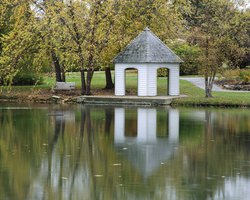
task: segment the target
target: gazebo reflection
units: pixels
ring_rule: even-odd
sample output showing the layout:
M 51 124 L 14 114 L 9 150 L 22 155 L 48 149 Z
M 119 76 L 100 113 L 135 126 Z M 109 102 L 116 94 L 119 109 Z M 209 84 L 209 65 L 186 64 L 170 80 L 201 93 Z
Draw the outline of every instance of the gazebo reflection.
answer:
M 123 108 L 115 108 L 115 115 L 114 142 L 116 148 L 124 150 L 123 154 L 124 154 L 135 168 L 138 169 L 145 178 L 148 177 L 163 164 L 164 164 L 170 159 L 174 156 L 174 151 L 178 145 L 179 139 L 179 110 L 171 108 L 167 109 L 165 113 L 167 117 L 164 117 L 165 123 L 163 123 L 157 119 L 157 110 L 154 108 L 137 108 L 134 118 L 137 118 L 137 128 L 135 137 L 127 136 L 126 123 L 130 120 L 126 116 L 127 109 Z M 158 126 L 163 126 L 167 128 L 165 136 L 157 132 Z

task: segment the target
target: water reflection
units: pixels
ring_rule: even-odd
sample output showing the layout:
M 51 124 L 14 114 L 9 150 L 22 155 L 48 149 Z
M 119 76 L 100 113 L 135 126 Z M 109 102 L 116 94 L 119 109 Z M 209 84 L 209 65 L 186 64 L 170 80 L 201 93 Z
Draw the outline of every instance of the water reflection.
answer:
M 179 111 L 176 109 L 170 109 L 166 111 L 166 115 L 168 115 L 166 122 L 164 122 L 168 124 L 168 130 L 165 130 L 168 137 L 158 137 L 157 134 L 157 116 L 157 112 L 155 108 L 138 108 L 137 113 L 133 113 L 138 117 L 133 121 L 137 121 L 137 131 L 135 137 L 131 137 L 126 136 L 127 131 L 125 127 L 126 121 L 129 121 L 126 118 L 126 112 L 125 108 L 115 108 L 115 132 L 114 141 L 116 148 L 126 150 L 124 153 L 133 166 L 139 170 L 144 177 L 148 177 L 153 174 L 156 169 L 161 165 L 165 163 L 173 155 L 175 150 L 178 145 L 179 137 Z
M 139 108 L 84 106 L 48 106 L 44 105 L 39 107 L 24 107 L 30 109 L 6 108 L 0 108 L 0 199 L 131 199 L 248 199 L 250 180 L 250 110 L 228 109 L 205 109 Z

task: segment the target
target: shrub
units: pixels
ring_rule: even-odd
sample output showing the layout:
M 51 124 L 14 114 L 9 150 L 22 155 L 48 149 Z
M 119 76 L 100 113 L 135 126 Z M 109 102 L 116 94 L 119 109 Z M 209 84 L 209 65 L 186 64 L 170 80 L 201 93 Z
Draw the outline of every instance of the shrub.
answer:
M 239 69 L 235 69 L 233 70 L 227 70 L 222 73 L 222 76 L 226 79 L 230 80 L 234 80 L 238 79 L 239 75 L 241 70 Z
M 229 80 L 234 80 L 240 82 L 238 81 L 245 83 L 249 83 L 250 81 L 250 70 L 248 69 L 243 70 L 241 69 L 236 69 L 232 70 L 228 70 L 224 71 L 222 75 L 224 79 Z
M 198 74 L 198 65 L 199 67 L 198 57 L 200 54 L 200 50 L 198 46 L 194 45 L 190 45 L 186 43 L 183 41 L 176 41 L 171 44 L 170 45 L 170 46 L 179 57 L 184 61 L 180 66 L 180 74 L 183 75 L 194 75 Z
M 250 70 L 241 70 L 240 75 L 239 73 L 240 80 L 244 82 L 245 83 L 250 83 Z
M 33 72 L 19 72 L 21 73 L 17 73 L 17 75 L 13 78 L 12 83 L 12 85 L 29 85 L 42 84 L 43 80 L 42 77 L 37 74 Z

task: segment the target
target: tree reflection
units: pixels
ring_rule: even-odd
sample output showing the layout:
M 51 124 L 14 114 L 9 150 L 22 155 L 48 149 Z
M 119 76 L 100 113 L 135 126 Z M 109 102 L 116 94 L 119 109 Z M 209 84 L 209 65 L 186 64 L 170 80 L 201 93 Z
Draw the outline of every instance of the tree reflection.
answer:
M 195 199 L 213 199 L 216 195 L 218 199 L 227 198 L 227 194 L 222 191 L 228 190 L 228 184 L 225 184 L 229 178 L 235 178 L 242 174 L 242 171 L 249 173 L 249 170 L 243 170 L 240 165 L 241 160 L 249 160 L 250 157 L 247 154 L 245 146 L 240 144 L 239 141 L 245 141 L 240 135 L 245 134 L 237 129 L 240 118 L 237 117 L 241 116 L 245 116 L 245 112 L 238 113 L 234 115 L 230 112 L 210 110 L 206 110 L 204 113 L 204 132 L 203 139 L 198 143 L 186 146 L 185 153 L 183 151 L 183 159 L 187 160 L 187 167 L 179 170 L 183 177 L 183 186 L 190 194 L 188 195 Z M 236 127 L 232 129 L 230 128 L 231 132 L 229 132 L 223 128 L 228 121 L 226 120 L 229 116 L 234 118 Z M 234 198 L 243 198 L 238 196 L 234 196 Z M 248 121 L 250 117 L 248 113 Z M 234 194 L 229 194 L 233 196 Z
M 250 184 L 249 144 L 250 116 L 249 110 L 231 110 L 209 109 L 205 110 L 197 109 L 145 108 L 103 107 L 82 105 L 73 107 L 62 106 L 56 108 L 16 110 L 12 109 L 0 110 L 0 199 L 123 199 L 211 199 L 215 198 L 222 199 L 227 196 L 226 192 L 232 187 L 239 188 L 239 184 Z M 236 190 L 232 190 L 234 197 L 240 197 Z M 127 134 L 127 130 L 137 134 Z
M 105 126 L 104 131 L 105 129 L 105 134 L 107 134 L 107 135 L 111 133 L 111 127 L 114 116 L 114 111 L 113 109 L 109 107 L 105 107 L 104 110 L 105 108 Z

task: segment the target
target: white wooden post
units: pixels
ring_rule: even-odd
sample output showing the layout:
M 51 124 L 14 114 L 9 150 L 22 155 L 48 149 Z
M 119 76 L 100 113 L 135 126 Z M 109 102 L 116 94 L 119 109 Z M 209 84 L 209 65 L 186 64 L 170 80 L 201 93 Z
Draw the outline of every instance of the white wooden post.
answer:
M 147 68 L 148 73 L 148 77 L 147 92 L 148 96 L 157 96 L 157 67 L 156 67 L 152 65 L 148 65 Z
M 121 65 L 117 64 L 115 66 L 115 95 L 120 96 L 124 96 L 125 94 L 125 84 L 126 86 L 125 79 L 125 68 L 120 66 Z
M 138 96 L 147 96 L 147 83 L 148 77 L 147 68 L 144 66 L 140 67 L 138 67 Z
M 169 69 L 169 80 L 168 91 L 170 92 L 168 92 L 170 96 L 180 95 L 179 94 L 179 65 L 171 65 L 171 67 Z

